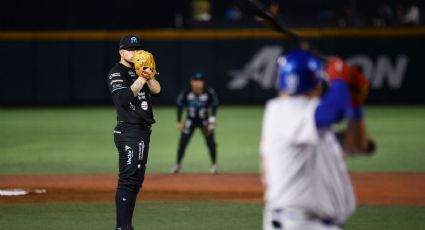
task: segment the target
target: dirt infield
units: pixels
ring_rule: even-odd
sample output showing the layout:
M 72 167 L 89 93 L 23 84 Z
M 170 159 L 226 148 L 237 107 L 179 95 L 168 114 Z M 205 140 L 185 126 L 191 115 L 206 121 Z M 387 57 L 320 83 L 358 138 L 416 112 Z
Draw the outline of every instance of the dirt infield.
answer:
M 182 174 L 178 175 L 156 174 L 147 174 L 145 184 L 139 199 L 144 200 L 213 200 L 247 202 L 262 202 L 262 188 L 258 174 L 222 174 L 218 175 L 198 174 Z M 48 191 L 44 194 L 31 194 L 23 196 L 0 196 L 0 203 L 47 202 L 75 202 L 101 201 L 112 202 L 114 198 L 114 192 L 117 176 L 109 174 L 103 175 L 0 175 L 0 189 L 11 188 L 20 188 L 31 189 L 42 188 Z M 412 205 L 425 206 L 425 173 L 353 173 L 352 177 L 355 185 L 358 204 Z

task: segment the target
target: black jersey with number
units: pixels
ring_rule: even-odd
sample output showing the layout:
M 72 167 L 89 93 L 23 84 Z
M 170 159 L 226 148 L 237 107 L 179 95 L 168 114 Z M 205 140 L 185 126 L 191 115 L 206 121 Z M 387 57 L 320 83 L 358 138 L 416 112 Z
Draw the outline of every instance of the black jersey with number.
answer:
M 117 113 L 117 120 L 126 122 L 132 124 L 150 124 L 155 123 L 152 110 L 151 101 L 151 93 L 147 84 L 146 83 L 135 98 L 130 88 L 133 83 L 138 77 L 133 68 L 127 67 L 118 62 L 110 71 L 108 75 L 107 82 Z
M 209 110 L 211 107 L 211 115 L 215 116 L 219 102 L 218 103 L 218 98 L 215 91 L 211 88 L 205 90 L 200 94 L 196 94 L 190 89 L 186 89 L 182 91 L 179 95 L 177 99 L 178 115 L 177 117 L 178 121 L 181 121 L 182 111 L 185 106 L 187 110 L 187 118 L 192 119 L 208 119 L 209 114 Z

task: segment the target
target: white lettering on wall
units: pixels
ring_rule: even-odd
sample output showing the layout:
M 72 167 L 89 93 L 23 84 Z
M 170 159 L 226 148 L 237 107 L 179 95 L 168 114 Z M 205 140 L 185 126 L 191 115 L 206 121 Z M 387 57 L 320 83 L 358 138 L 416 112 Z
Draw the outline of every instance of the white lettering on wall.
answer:
M 361 67 L 364 73 L 369 79 L 371 84 L 371 88 L 378 89 L 387 86 L 391 89 L 397 89 L 402 87 L 409 61 L 408 55 L 399 55 L 394 59 L 387 55 L 379 55 L 375 60 L 369 56 L 364 54 L 357 54 L 347 57 L 346 62 L 351 65 L 357 65 Z M 231 70 L 227 73 L 233 78 L 228 84 L 228 88 L 233 90 L 242 89 L 251 81 L 252 81 L 258 84 L 264 89 L 272 89 L 276 86 L 277 70 L 277 58 L 283 53 L 283 48 L 279 46 L 264 46 L 253 56 L 249 62 L 245 64 L 243 68 L 239 70 Z
M 276 71 L 277 61 L 278 57 L 282 54 L 283 48 L 279 46 L 265 46 L 258 51 L 247 64 L 245 64 L 244 68 L 240 70 L 230 70 L 228 73 L 234 78 L 229 82 L 228 87 L 230 89 L 243 89 L 251 80 L 259 84 L 262 88 L 267 89 L 274 88 L 276 84 Z
M 409 60 L 406 55 L 398 55 L 393 65 L 390 58 L 386 55 L 382 55 L 378 56 L 375 63 L 372 59 L 365 55 L 356 55 L 350 57 L 346 60 L 348 64 L 355 64 L 359 66 L 363 69 L 365 75 L 370 78 L 371 88 L 382 88 L 386 83 L 390 89 L 397 89 L 401 87 L 406 71 Z

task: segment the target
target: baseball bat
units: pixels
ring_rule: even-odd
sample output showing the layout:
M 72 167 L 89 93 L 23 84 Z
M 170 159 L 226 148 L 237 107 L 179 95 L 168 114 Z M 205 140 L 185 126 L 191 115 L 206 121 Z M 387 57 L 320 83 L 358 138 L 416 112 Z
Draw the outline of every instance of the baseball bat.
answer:
M 255 16 L 259 18 L 268 26 L 273 30 L 280 33 L 284 35 L 291 41 L 295 42 L 296 46 L 302 49 L 307 50 L 315 54 L 321 61 L 326 62 L 328 61 L 328 57 L 323 55 L 319 51 L 316 47 L 312 47 L 310 43 L 300 36 L 289 29 L 284 23 L 282 19 L 279 15 L 275 15 L 271 13 L 263 3 L 258 0 L 238 0 L 237 3 L 241 10 L 246 14 Z
M 297 43 L 299 47 L 308 46 L 309 44 L 301 37 L 297 34 L 292 31 L 286 26 L 281 18 L 277 15 L 272 14 L 263 3 L 257 0 L 238 0 L 237 3 L 241 10 L 246 14 L 255 16 L 259 18 L 273 30 L 280 33 L 284 35 L 289 39 Z
M 320 58 L 323 62 L 327 62 L 328 58 L 320 54 L 320 53 L 317 49 L 313 49 L 309 43 L 300 36 L 293 32 L 284 24 L 282 19 L 277 15 L 272 14 L 263 3 L 258 0 L 238 0 L 237 3 L 240 8 L 243 12 L 248 15 L 252 15 L 260 18 L 272 29 L 277 32 L 281 33 L 286 36 L 291 40 L 297 43 L 298 47 L 303 49 L 308 50 L 313 53 Z M 373 154 L 376 150 L 377 146 L 374 140 L 368 138 L 368 147 L 365 153 L 369 155 Z M 325 83 L 324 88 L 328 87 Z

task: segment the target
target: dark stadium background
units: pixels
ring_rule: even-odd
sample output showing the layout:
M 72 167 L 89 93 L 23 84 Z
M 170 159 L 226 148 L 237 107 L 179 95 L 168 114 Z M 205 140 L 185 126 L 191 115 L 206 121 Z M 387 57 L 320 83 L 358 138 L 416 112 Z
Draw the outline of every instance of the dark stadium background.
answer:
M 201 71 L 206 75 L 208 83 L 216 88 L 223 104 L 261 104 L 276 94 L 274 88 L 261 87 L 258 81 L 250 81 L 243 89 L 229 89 L 228 85 L 233 78 L 231 72 L 243 70 L 256 54 L 266 47 L 279 47 L 284 51 L 293 48 L 291 42 L 269 30 L 251 16 L 244 15 L 238 20 L 230 20 L 225 14 L 235 1 L 211 0 L 211 21 L 193 21 L 191 0 L 168 1 L 164 0 L 148 1 L 131 1 L 96 0 L 92 1 L 72 0 L 59 1 L 49 0 L 34 1 L 18 0 L 5 2 L 0 11 L 0 75 L 3 87 L 0 93 L 0 105 L 6 106 L 59 105 L 110 105 L 111 101 L 106 89 L 105 79 L 109 69 L 118 59 L 117 45 L 120 37 L 127 33 L 135 33 L 141 37 L 147 49 L 155 55 L 160 73 L 159 78 L 164 88 L 163 95 L 155 103 L 167 105 L 173 104 L 177 93 L 184 87 L 192 72 Z M 398 63 L 404 59 L 408 62 L 402 74 L 402 83 L 396 87 L 390 85 L 388 74 L 372 88 L 368 104 L 425 104 L 425 92 L 421 88 L 425 83 L 421 59 L 421 54 L 425 52 L 423 43 L 425 32 L 422 22 L 418 25 L 404 25 L 397 20 L 397 12 L 409 3 L 414 3 L 423 11 L 424 1 L 388 0 L 327 0 L 319 1 L 297 0 L 277 1 L 280 15 L 288 26 L 307 38 L 314 46 L 325 54 L 337 54 L 345 58 L 362 57 L 371 79 L 377 79 L 377 69 L 389 66 L 396 72 Z M 383 3 L 392 8 L 394 18 L 388 19 L 382 12 Z M 270 5 L 272 1 L 268 0 L 264 4 Z M 18 82 L 20 90 L 15 89 Z

